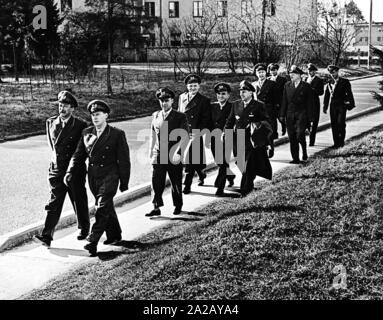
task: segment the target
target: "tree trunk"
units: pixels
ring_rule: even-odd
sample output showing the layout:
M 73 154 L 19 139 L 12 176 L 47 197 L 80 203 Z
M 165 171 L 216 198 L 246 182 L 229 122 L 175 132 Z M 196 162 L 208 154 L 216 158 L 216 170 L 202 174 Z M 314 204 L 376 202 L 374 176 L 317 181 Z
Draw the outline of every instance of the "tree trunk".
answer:
M 265 57 L 265 34 L 266 16 L 267 0 L 262 0 L 262 15 L 261 30 L 259 48 L 259 61 L 262 62 L 264 61 Z
M 16 46 L 14 42 L 12 46 L 13 50 L 13 57 L 14 69 L 14 73 L 15 81 L 19 81 L 18 69 L 17 64 L 18 63 L 17 58 Z
M 111 13 L 112 10 L 110 1 L 108 1 L 108 49 L 107 68 L 107 93 L 108 95 L 112 95 L 113 93 L 111 82 L 111 69 L 112 51 L 112 40 L 111 38 L 112 36 L 110 32 L 110 24 L 112 12 Z

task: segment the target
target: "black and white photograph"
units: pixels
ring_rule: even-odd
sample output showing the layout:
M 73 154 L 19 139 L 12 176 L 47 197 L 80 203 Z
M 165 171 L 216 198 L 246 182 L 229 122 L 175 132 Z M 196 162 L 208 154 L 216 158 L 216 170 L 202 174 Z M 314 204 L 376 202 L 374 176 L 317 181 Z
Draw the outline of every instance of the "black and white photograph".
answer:
M 246 319 L 259 301 L 366 300 L 383 300 L 383 0 L 0 0 L 0 300 L 45 301 L 123 301 L 127 303 L 126 316 L 132 319 L 210 318 Z

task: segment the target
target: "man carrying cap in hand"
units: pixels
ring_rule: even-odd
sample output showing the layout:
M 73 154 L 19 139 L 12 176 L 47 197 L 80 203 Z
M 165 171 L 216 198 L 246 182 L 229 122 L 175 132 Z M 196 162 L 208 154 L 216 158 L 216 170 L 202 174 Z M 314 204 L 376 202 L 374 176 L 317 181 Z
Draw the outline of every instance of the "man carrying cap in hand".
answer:
M 350 81 L 339 76 L 339 67 L 330 64 L 327 68 L 330 74 L 332 79 L 326 86 L 324 100 L 323 111 L 325 114 L 330 106 L 330 116 L 333 139 L 334 143 L 333 148 L 338 148 L 344 146 L 346 131 L 346 116 L 347 110 L 351 110 L 355 107 L 355 103 Z
M 156 93 L 156 96 L 159 101 L 162 110 L 154 112 L 151 127 L 151 133 L 149 153 L 150 160 L 153 168 L 152 175 L 152 196 L 153 210 L 145 215 L 149 217 L 161 215 L 160 207 L 164 206 L 162 195 L 164 191 L 166 183 L 166 174 L 168 174 L 171 183 L 171 187 L 173 203 L 175 208 L 173 214 L 177 215 L 181 213 L 183 203 L 182 194 L 182 160 L 184 156 L 184 152 L 189 139 L 187 119 L 185 114 L 177 111 L 172 108 L 175 96 L 174 92 L 168 88 L 159 88 Z M 175 130 L 179 130 L 180 135 L 177 141 L 170 141 L 171 135 Z
M 199 177 L 199 185 L 203 185 L 206 175 L 202 170 L 206 168 L 205 151 L 202 135 L 197 135 L 193 134 L 193 130 L 201 131 L 209 128 L 210 120 L 210 100 L 199 92 L 200 88 L 201 79 L 198 75 L 190 74 L 184 78 L 184 82 L 187 88 L 187 92 L 181 94 L 179 98 L 178 111 L 185 113 L 187 117 L 189 127 L 189 131 L 191 135 L 191 143 L 189 146 L 189 153 L 188 157 L 189 163 L 185 165 L 185 171 L 186 175 L 184 183 L 185 185 L 183 192 L 186 194 L 190 193 L 192 181 L 196 171 Z M 193 154 L 192 150 L 193 148 L 193 143 L 199 143 L 199 154 Z
M 292 80 L 285 84 L 282 106 L 280 114 L 281 122 L 286 121 L 288 135 L 290 142 L 290 149 L 293 160 L 289 163 L 300 164 L 299 149 L 299 144 L 301 144 L 303 152 L 302 160 L 306 161 L 308 157 L 305 134 L 306 129 L 309 123 L 313 121 L 312 102 L 312 90 L 308 83 L 302 81 L 301 77 L 303 73 L 301 69 L 294 65 L 293 65 L 289 71 Z
M 254 189 L 254 179 L 258 175 L 267 179 L 272 179 L 272 170 L 267 153 L 267 147 L 271 144 L 270 140 L 273 132 L 263 103 L 254 100 L 253 96 L 255 89 L 250 82 L 245 80 L 240 83 L 239 91 L 240 90 L 241 101 L 233 102 L 233 107 L 225 125 L 225 129 L 234 129 L 234 138 L 233 153 L 237 160 L 237 166 L 241 158 L 244 159 L 244 166 L 241 179 L 240 192 L 242 196 L 245 196 Z M 238 150 L 238 145 L 244 145 L 244 154 L 239 154 Z M 244 136 L 239 133 L 239 130 L 244 130 Z M 244 141 L 238 141 L 243 137 Z
M 64 184 L 64 177 L 70 160 L 81 137 L 81 131 L 87 127 L 87 123 L 73 116 L 73 112 L 78 106 L 77 101 L 73 94 L 68 91 L 61 91 L 58 95 L 58 107 L 59 115 L 49 118 L 46 122 L 46 132 L 48 141 L 52 154 L 49 170 L 48 180 L 50 187 L 50 198 L 48 203 L 45 207 L 47 214 L 44 226 L 43 232 L 35 237 L 44 245 L 49 247 L 53 238 L 54 232 L 61 214 L 67 192 L 72 203 L 74 211 L 77 217 L 78 225 L 80 232 L 76 239 L 81 240 L 86 238 L 89 232 L 90 224 L 89 220 L 88 201 L 85 185 L 86 169 L 85 163 L 77 167 L 72 181 L 67 185 Z
M 107 120 L 110 112 L 110 108 L 106 102 L 99 100 L 93 100 L 88 104 L 87 108 L 91 115 L 93 126 L 84 129 L 76 150 L 69 164 L 64 180 L 68 185 L 73 178 L 77 168 L 83 166 L 87 158 L 89 160 L 88 171 L 88 180 L 91 191 L 95 198 L 95 205 L 96 209 L 95 216 L 96 220 L 92 227 L 91 233 L 88 238 L 89 243 L 84 248 L 94 257 L 97 253 L 97 244 L 105 230 L 107 239 L 103 244 L 113 244 L 121 240 L 121 235 L 122 231 L 120 226 L 114 206 L 113 199 L 119 186 L 121 192 L 128 190 L 128 186 L 131 168 L 129 150 L 124 131 L 108 125 Z
M 231 111 L 232 104 L 229 100 L 231 91 L 231 87 L 226 83 L 218 83 L 213 87 L 217 97 L 217 101 L 211 104 L 211 126 L 210 130 L 213 132 L 216 128 L 223 132 L 227 119 Z M 216 194 L 218 196 L 223 196 L 226 180 L 228 180 L 230 187 L 234 185 L 235 174 L 230 170 L 229 165 L 225 158 L 225 145 L 223 140 L 217 145 L 222 146 L 222 158 L 219 164 L 216 160 L 220 157 L 216 154 L 221 151 L 216 150 L 216 145 L 215 136 L 212 136 L 211 146 L 211 150 L 215 160 L 219 168 L 218 173 L 214 185 L 217 189 Z

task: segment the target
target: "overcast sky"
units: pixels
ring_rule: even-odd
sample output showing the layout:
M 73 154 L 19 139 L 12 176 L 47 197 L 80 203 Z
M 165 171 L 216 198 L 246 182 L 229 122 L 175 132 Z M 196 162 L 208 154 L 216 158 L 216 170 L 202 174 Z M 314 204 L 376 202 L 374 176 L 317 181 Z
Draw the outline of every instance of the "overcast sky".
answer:
M 372 9 L 373 16 L 372 20 L 376 22 L 383 22 L 383 0 L 373 0 L 373 11 Z M 366 20 L 369 21 L 370 0 L 354 0 L 355 2 L 361 10 Z

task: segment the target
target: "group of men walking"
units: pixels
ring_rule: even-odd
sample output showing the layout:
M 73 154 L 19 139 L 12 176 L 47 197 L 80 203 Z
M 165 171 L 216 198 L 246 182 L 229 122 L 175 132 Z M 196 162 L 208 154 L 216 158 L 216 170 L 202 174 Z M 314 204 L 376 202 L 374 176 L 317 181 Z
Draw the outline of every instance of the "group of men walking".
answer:
M 345 112 L 352 109 L 355 104 L 349 80 L 339 77 L 339 68 L 332 65 L 327 67 L 333 79 L 325 86 L 322 79 L 316 75 L 317 68 L 311 63 L 307 65 L 308 77 L 302 80 L 303 71 L 295 65 L 289 69 L 290 81 L 278 74 L 279 65 L 275 64 L 257 64 L 253 70 L 258 80 L 252 83 L 246 80 L 239 83 L 240 100 L 230 102 L 232 89 L 228 83 L 218 83 L 213 87 L 218 101 L 212 102 L 200 92 L 201 79 L 198 75 L 190 74 L 185 78 L 186 92 L 181 94 L 175 106 L 175 92 L 168 88 L 159 88 L 156 93 L 161 109 L 152 115 L 149 156 L 152 167 L 152 198 L 153 210 L 147 213 L 147 217 L 160 216 L 163 203 L 162 197 L 166 183 L 166 175 L 169 176 L 175 216 L 182 212 L 183 194 L 189 194 L 195 172 L 199 179 L 198 185 L 204 185 L 206 164 L 205 143 L 210 139 L 211 151 L 219 168 L 214 184 L 217 196 L 223 196 L 227 180 L 231 188 L 234 184 L 235 176 L 229 165 L 232 153 L 242 174 L 239 190 L 241 196 L 245 196 L 254 189 L 254 180 L 257 175 L 269 179 L 273 178 L 270 160 L 274 155 L 274 140 L 278 138 L 278 120 L 282 129 L 281 135 L 288 133 L 292 158 L 291 163 L 300 164 L 299 145 L 302 150 L 302 161 L 307 160 L 306 131 L 310 131 L 310 146 L 314 145 L 320 114 L 320 96 L 325 94 L 323 110 L 325 114 L 329 108 L 335 148 L 345 145 Z M 94 125 L 88 128 L 86 123 L 71 114 L 78 105 L 76 98 L 69 91 L 61 91 L 58 96 L 59 115 L 47 120 L 47 135 L 52 154 L 49 171 L 50 199 L 46 207 L 47 214 L 44 229 L 36 238 L 49 248 L 60 217 L 65 197 L 68 193 L 78 219 L 79 240 L 87 239 L 89 243 L 84 247 L 93 257 L 97 252 L 97 244 L 105 230 L 107 239 L 103 244 L 114 244 L 121 240 L 121 230 L 112 200 L 119 187 L 122 192 L 128 189 L 131 165 L 128 144 L 123 131 L 108 125 L 107 120 L 111 110 L 108 104 L 100 100 L 92 100 L 87 107 Z M 85 186 L 86 171 L 88 171 L 88 182 L 96 203 L 95 222 L 90 232 L 88 201 Z M 183 168 L 185 168 L 185 176 L 182 189 Z M 88 170 L 85 163 L 88 158 Z

